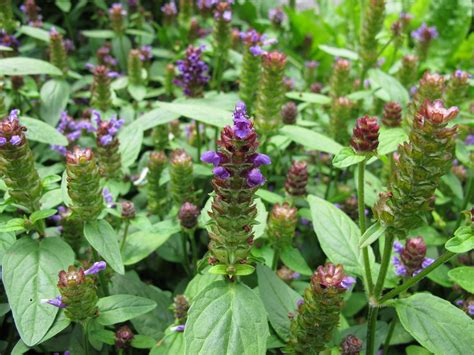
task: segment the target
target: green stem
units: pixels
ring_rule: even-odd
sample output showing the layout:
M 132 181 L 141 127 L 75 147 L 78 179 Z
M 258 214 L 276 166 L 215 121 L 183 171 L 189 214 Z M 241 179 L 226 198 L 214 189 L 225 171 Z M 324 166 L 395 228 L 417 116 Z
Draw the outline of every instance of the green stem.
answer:
M 331 165 L 329 175 L 329 179 L 330 179 L 326 187 L 325 196 L 324 194 L 324 199 L 326 200 L 328 199 L 331 186 L 333 178 L 333 174 L 334 168 L 332 164 Z
M 374 290 L 373 294 L 377 299 L 382 292 L 384 283 L 390 262 L 390 260 L 394 238 L 394 236 L 391 232 L 387 232 L 386 235 L 384 249 L 381 261 L 381 265 L 376 284 Z
M 374 355 L 375 353 L 375 338 L 376 324 L 378 312 L 378 308 L 370 304 L 369 309 L 368 320 L 367 339 L 366 354 L 369 355 Z
M 99 295 L 100 297 L 104 297 L 109 296 L 108 287 L 107 282 L 105 278 L 104 272 L 100 272 L 98 273 L 99 281 Z M 100 261 L 99 255 L 95 249 L 91 247 L 93 256 L 94 261 Z
M 377 60 L 380 56 L 390 44 L 394 39 L 393 35 L 385 44 L 380 50 L 377 54 L 377 58 L 376 56 Z
M 197 247 L 195 239 L 195 229 L 191 229 L 186 231 L 189 237 L 190 242 L 191 246 L 192 256 L 192 260 L 193 270 L 196 275 L 197 272 L 197 259 L 198 261 L 197 254 Z
M 432 271 L 449 260 L 449 259 L 456 254 L 451 252 L 447 251 L 443 254 L 430 265 L 424 269 L 417 275 L 409 279 L 401 285 L 392 290 L 379 299 L 379 303 L 381 304 L 389 300 L 403 292 L 411 287 L 415 284 L 422 279 Z
M 277 270 L 278 264 L 280 257 L 280 252 L 279 248 L 276 248 L 274 252 L 272 263 L 272 270 L 275 271 Z
M 358 186 L 357 190 L 358 196 L 358 206 L 359 224 L 361 236 L 365 233 L 366 229 L 365 204 L 365 170 L 366 160 L 364 160 L 358 164 Z M 369 251 L 367 246 L 362 249 L 366 282 L 367 282 L 369 296 L 372 295 L 374 285 L 373 284 L 369 256 Z
M 123 34 L 119 34 L 119 42 L 121 61 L 123 66 L 122 70 L 127 71 L 127 58 L 128 54 L 126 53 L 125 52 L 124 39 L 123 41 L 124 36 Z
M 397 320 L 396 316 L 391 322 L 389 326 L 389 329 L 384 343 L 383 354 L 383 355 L 387 355 L 390 346 L 390 342 L 394 332 L 395 327 Z
M 471 169 L 469 169 L 469 174 L 466 189 L 466 193 L 463 200 L 462 205 L 460 210 L 463 211 L 465 210 L 468 204 L 472 199 L 473 194 L 474 190 L 474 175 Z M 463 219 L 459 218 L 454 229 L 454 230 L 458 229 Z
M 196 126 L 196 130 L 197 156 L 197 160 L 200 161 L 202 145 L 201 133 L 200 131 L 199 122 L 197 121 L 195 121 Z
M 130 224 L 128 220 L 126 220 L 125 223 L 124 232 L 120 248 L 121 252 L 123 252 L 126 241 L 126 239 L 128 235 L 129 226 Z
M 90 345 L 88 337 L 88 320 L 83 321 L 85 322 L 81 322 L 82 326 L 83 334 L 83 343 L 84 347 L 85 355 L 89 355 L 91 353 L 90 349 Z
M 191 273 L 188 256 L 187 249 L 187 242 L 186 233 L 181 233 L 182 244 L 183 260 L 183 267 L 185 271 L 188 276 L 192 274 Z
M 222 69 L 223 65 L 223 57 L 221 54 L 217 54 L 216 57 L 215 64 L 212 81 L 213 81 L 213 86 L 217 91 L 219 94 L 221 91 Z

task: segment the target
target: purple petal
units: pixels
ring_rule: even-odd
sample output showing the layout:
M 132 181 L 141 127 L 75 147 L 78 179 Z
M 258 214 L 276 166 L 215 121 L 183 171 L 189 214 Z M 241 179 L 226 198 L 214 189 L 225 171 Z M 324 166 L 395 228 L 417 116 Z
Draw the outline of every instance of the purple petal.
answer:
M 262 165 L 267 165 L 271 164 L 271 160 L 267 155 L 259 153 L 253 160 L 253 163 L 255 167 L 258 167 Z
M 17 146 L 15 145 L 20 145 L 21 143 L 21 137 L 17 135 L 13 135 L 10 140 L 10 142 L 11 144 Z
M 55 298 L 51 299 L 44 299 L 40 301 L 40 303 L 53 305 L 54 306 L 60 308 L 65 308 L 66 306 L 62 301 L 62 295 L 61 297 L 60 295 Z
M 214 175 L 219 178 L 223 180 L 225 180 L 230 177 L 230 174 L 225 168 L 221 167 L 215 167 L 213 170 Z
M 106 269 L 106 262 L 104 261 L 100 261 L 94 263 L 91 268 L 87 269 L 84 273 L 86 275 L 96 274 L 101 271 Z
M 254 187 L 262 185 L 265 183 L 265 179 L 259 169 L 255 168 L 251 170 L 250 171 L 247 176 L 247 182 L 250 187 Z
M 208 152 L 204 152 L 201 156 L 201 161 L 211 164 L 215 165 L 213 166 L 218 166 L 220 162 L 221 158 L 220 157 L 216 152 L 212 151 L 206 151 Z
M 350 276 L 345 276 L 347 277 L 344 277 L 340 285 L 344 288 L 347 289 L 348 289 L 354 285 L 356 281 L 356 279 Z

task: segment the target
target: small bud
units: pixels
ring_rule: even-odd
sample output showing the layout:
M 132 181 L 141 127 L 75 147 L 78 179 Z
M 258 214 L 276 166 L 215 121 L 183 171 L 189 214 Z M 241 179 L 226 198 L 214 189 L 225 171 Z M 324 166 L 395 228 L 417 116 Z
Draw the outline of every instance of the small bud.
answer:
M 382 122 L 385 126 L 390 127 L 398 127 L 401 125 L 402 117 L 402 108 L 400 104 L 396 102 L 387 102 L 384 106 L 384 110 L 383 115 Z
M 161 12 L 163 13 L 163 17 L 165 24 L 169 25 L 173 22 L 176 17 L 178 13 L 176 5 L 174 1 L 173 0 L 161 6 Z
M 92 94 L 91 103 L 93 107 L 96 107 L 105 113 L 111 106 L 111 76 L 112 72 L 110 72 L 107 66 L 103 65 L 99 65 L 93 68 L 93 83 L 91 88 Z
M 12 88 L 14 91 L 19 91 L 24 85 L 24 80 L 23 76 L 11 76 L 11 80 Z
M 335 140 L 341 144 L 346 145 L 350 138 L 350 135 L 348 131 L 348 123 L 352 117 L 352 113 L 354 109 L 355 103 L 346 97 L 342 96 L 333 99 L 332 101 L 330 121 L 330 131 L 332 136 Z
M 115 345 L 117 349 L 123 349 L 128 348 L 130 344 L 134 337 L 134 333 L 132 331 L 127 325 L 123 325 L 116 331 L 115 336 Z
M 38 5 L 37 7 L 35 0 L 26 0 L 23 5 L 21 5 L 20 9 L 25 15 L 26 16 L 28 25 L 34 27 L 42 27 L 43 23 L 42 22 L 42 16 L 40 13 L 41 9 Z
M 417 49 L 419 57 L 423 62 L 427 57 L 429 48 L 432 40 L 438 37 L 438 32 L 435 26 L 429 27 L 425 24 L 427 23 L 423 23 L 419 28 L 411 33 L 412 38 L 417 42 Z
M 460 70 L 456 70 L 451 76 L 448 83 L 446 90 L 446 102 L 447 106 L 458 106 L 462 104 L 466 98 L 467 93 L 469 88 L 469 80 L 472 76 L 467 72 Z
M 286 202 L 282 204 L 275 204 L 272 209 L 268 223 L 268 236 L 269 240 L 276 248 L 281 250 L 287 246 L 291 245 L 295 232 L 297 220 L 297 209 L 291 206 Z
M 353 130 L 353 135 L 351 139 L 351 145 L 357 153 L 362 154 L 375 151 L 377 148 L 379 143 L 378 139 L 379 135 L 379 127 L 376 117 L 370 117 L 366 115 L 366 116 L 357 119 L 356 124 Z
M 127 70 L 129 82 L 134 85 L 142 85 L 143 81 L 142 76 L 143 63 L 142 59 L 142 55 L 139 49 L 133 49 L 129 51 L 128 60 L 128 65 Z
M 399 70 L 398 75 L 400 82 L 405 86 L 403 87 L 408 88 L 416 81 L 417 75 L 418 61 L 418 57 L 413 55 L 407 55 L 402 57 L 401 66 Z
M 170 63 L 166 66 L 165 75 L 165 84 L 164 82 L 165 91 L 166 95 L 171 98 L 174 96 L 174 91 L 173 93 L 174 86 L 173 84 L 175 76 L 175 66 L 171 63 Z
M 123 8 L 122 4 L 118 3 L 113 3 L 109 10 L 109 17 L 111 22 L 111 26 L 114 32 L 121 34 L 124 30 L 124 20 L 127 15 L 127 11 Z
M 198 219 L 200 212 L 198 207 L 191 203 L 187 202 L 185 202 L 181 207 L 178 214 L 178 218 L 182 227 L 186 229 L 192 229 L 196 227 L 198 220 Z
M 50 62 L 58 68 L 65 74 L 68 70 L 67 57 L 67 53 L 64 44 L 63 40 L 63 36 L 53 27 L 50 31 L 50 41 L 49 50 Z
M 123 219 L 128 219 L 126 220 L 134 219 L 136 215 L 136 211 L 133 202 L 129 201 L 123 201 L 121 205 L 122 208 L 121 215 Z
M 283 106 L 281 113 L 282 119 L 284 124 L 291 125 L 295 124 L 298 113 L 298 110 L 296 105 L 294 102 L 290 101 Z
M 149 169 L 147 177 L 148 182 L 147 191 L 148 205 L 147 207 L 150 212 L 157 215 L 161 214 L 164 208 L 164 204 L 166 199 L 166 191 L 164 187 L 160 186 L 160 181 L 162 173 L 166 166 L 168 160 L 164 152 L 155 152 L 150 153 L 148 164 L 148 169 Z
M 313 93 L 317 94 L 321 93 L 321 92 L 323 88 L 324 87 L 322 83 L 318 82 L 315 82 L 310 85 L 310 91 Z
M 288 171 L 287 178 L 285 184 L 285 189 L 288 195 L 295 197 L 300 196 L 304 196 L 306 193 L 306 187 L 308 180 L 308 176 L 307 163 L 304 161 L 293 161 L 291 166 Z
M 176 205 L 180 206 L 185 202 L 192 202 L 195 200 L 194 193 L 193 170 L 193 164 L 191 156 L 182 149 L 178 149 L 172 152 L 170 162 L 170 188 L 173 199 Z
M 340 345 L 341 351 L 341 355 L 359 355 L 362 350 L 363 343 L 362 340 L 357 337 L 353 335 L 347 335 L 342 341 Z
M 271 22 L 274 26 L 278 28 L 281 27 L 281 26 L 284 21 L 286 17 L 284 12 L 283 12 L 282 8 L 278 7 L 276 8 L 270 9 L 268 13 L 268 17 Z

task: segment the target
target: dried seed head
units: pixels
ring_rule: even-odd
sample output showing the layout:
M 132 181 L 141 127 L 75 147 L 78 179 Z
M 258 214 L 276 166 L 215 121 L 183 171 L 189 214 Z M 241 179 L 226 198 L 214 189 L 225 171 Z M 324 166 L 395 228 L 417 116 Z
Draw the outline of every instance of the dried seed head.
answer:
M 357 337 L 353 335 L 347 335 L 342 341 L 340 345 L 341 351 L 341 355 L 357 355 L 361 352 L 363 344 L 362 340 Z
M 134 333 L 132 331 L 127 325 L 123 325 L 116 331 L 115 336 L 115 344 L 116 348 L 121 349 L 123 349 L 129 346 L 134 337 Z
M 122 208 L 121 215 L 123 219 L 131 219 L 135 218 L 136 214 L 135 206 L 134 206 L 133 202 L 129 201 L 125 201 L 121 203 Z

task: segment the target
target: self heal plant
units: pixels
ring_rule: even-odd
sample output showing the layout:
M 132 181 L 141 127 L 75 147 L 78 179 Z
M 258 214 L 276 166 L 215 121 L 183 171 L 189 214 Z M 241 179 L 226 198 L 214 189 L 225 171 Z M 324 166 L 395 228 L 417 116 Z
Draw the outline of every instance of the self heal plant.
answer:
M 202 59 L 202 53 L 205 48 L 204 46 L 198 47 L 189 46 L 186 51 L 184 60 L 177 60 L 176 65 L 179 73 L 174 81 L 174 83 L 182 88 L 185 95 L 191 97 L 201 97 L 203 94 L 203 90 L 209 79 L 207 72 L 208 68 L 207 64 Z
M 268 156 L 257 153 L 258 144 L 257 135 L 252 123 L 248 118 L 245 105 L 241 102 L 236 105 L 233 116 L 233 127 L 226 126 L 221 133 L 217 152 L 207 152 L 202 155 L 201 160 L 214 165 L 213 171 L 214 175 L 212 182 L 215 194 L 209 214 L 211 218 L 209 225 L 209 236 L 211 240 L 209 244 L 210 256 L 209 263 L 223 265 L 225 269 L 225 273 L 231 277 L 238 273 L 239 265 L 248 263 L 248 258 L 253 242 L 255 219 L 257 212 L 256 206 L 253 202 L 256 190 L 265 183 L 265 179 L 259 169 L 260 166 L 271 164 Z
M 7 187 L 13 202 L 25 207 L 31 212 L 39 210 L 42 191 L 42 185 L 37 171 L 34 164 L 34 159 L 25 134 L 27 128 L 20 124 L 19 118 L 20 112 L 16 109 L 11 111 L 9 115 L 0 122 L 0 172 Z
M 172 152 L 169 165 L 170 181 L 169 187 L 175 205 L 180 207 L 185 202 L 192 202 L 195 200 L 195 196 L 193 176 L 193 164 L 191 156 L 182 149 L 178 149 Z

